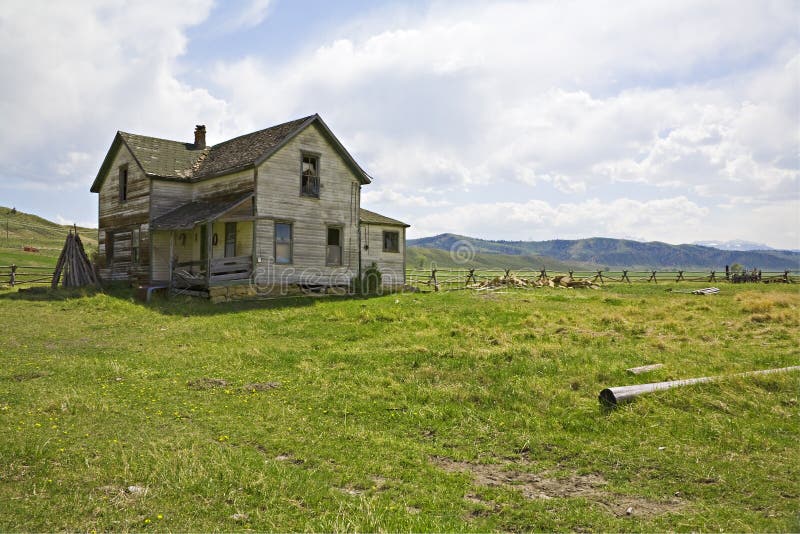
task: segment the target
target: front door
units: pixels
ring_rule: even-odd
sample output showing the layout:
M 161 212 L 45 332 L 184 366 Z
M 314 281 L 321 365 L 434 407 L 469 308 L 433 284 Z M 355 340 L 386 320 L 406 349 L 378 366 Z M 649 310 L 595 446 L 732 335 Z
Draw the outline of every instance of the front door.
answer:
M 224 257 L 232 257 L 236 256 L 236 229 L 237 223 L 233 222 L 225 223 L 225 244 Z

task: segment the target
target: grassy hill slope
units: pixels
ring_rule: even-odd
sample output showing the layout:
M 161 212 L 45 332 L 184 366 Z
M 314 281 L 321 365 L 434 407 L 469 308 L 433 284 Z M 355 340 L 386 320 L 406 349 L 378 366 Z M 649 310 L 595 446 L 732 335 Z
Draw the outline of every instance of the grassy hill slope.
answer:
M 535 242 L 482 240 L 454 234 L 442 234 L 432 237 L 409 240 L 409 247 L 444 250 L 448 251 L 461 242 L 468 242 L 477 252 L 513 255 L 539 255 L 554 258 L 559 261 L 571 263 L 576 262 L 614 269 L 711 269 L 722 270 L 725 265 L 739 264 L 745 267 L 776 271 L 786 269 L 795 270 L 800 269 L 800 251 L 729 251 L 696 245 L 674 245 L 658 242 L 640 242 L 622 239 L 594 238 L 575 240 L 554 240 Z
M 0 206 L 0 266 L 6 266 L 12 264 L 38 266 L 54 266 L 64 244 L 68 232 L 73 228 L 69 225 L 61 225 L 38 216 L 9 208 Z M 97 249 L 97 229 L 78 227 L 78 231 L 87 253 L 90 254 Z M 38 248 L 39 252 L 33 253 L 22 250 L 27 246 Z

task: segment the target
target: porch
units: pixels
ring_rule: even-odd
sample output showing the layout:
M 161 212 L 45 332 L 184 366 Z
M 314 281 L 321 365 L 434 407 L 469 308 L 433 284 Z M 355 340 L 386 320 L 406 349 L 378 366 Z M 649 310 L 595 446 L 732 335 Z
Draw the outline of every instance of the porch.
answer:
M 154 220 L 152 227 L 153 233 L 152 280 L 164 281 L 173 291 L 206 294 L 211 287 L 248 284 L 252 273 L 253 263 L 253 225 L 252 193 L 235 197 L 223 197 L 186 204 Z

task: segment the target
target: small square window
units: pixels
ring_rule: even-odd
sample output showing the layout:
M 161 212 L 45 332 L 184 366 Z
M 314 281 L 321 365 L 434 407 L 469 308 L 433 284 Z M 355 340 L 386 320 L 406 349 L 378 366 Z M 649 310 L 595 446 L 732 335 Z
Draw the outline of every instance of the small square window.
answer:
M 389 231 L 383 231 L 383 252 L 399 252 L 399 232 Z
M 317 156 L 303 155 L 301 169 L 301 195 L 315 197 L 319 198 L 319 170 L 318 166 L 319 162 Z

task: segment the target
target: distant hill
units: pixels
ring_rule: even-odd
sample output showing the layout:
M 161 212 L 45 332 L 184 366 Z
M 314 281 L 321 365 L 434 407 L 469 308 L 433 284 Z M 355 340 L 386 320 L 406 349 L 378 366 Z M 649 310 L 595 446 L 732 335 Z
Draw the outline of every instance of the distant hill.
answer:
M 0 265 L 6 265 L 12 263 L 27 265 L 47 264 L 54 263 L 63 246 L 67 235 L 72 226 L 59 224 L 35 215 L 0 206 Z M 78 227 L 78 231 L 87 253 L 90 254 L 97 249 L 97 229 Z M 38 253 L 24 252 L 24 247 L 33 247 L 40 249 Z
M 739 240 L 733 240 L 731 241 L 698 241 L 691 243 L 695 245 L 704 246 L 724 250 L 734 251 L 769 250 L 777 250 L 765 244 Z
M 571 270 L 595 270 L 595 265 L 582 262 L 567 262 L 544 256 L 531 254 L 502 254 L 486 252 L 477 252 L 468 262 L 459 262 L 450 254 L 449 250 L 442 250 L 437 248 L 413 247 L 407 247 L 406 265 L 407 269 L 430 269 L 433 264 L 439 268 L 452 269 L 476 268 L 480 270 L 493 269 L 532 270 L 546 269 L 550 271 L 565 272 Z
M 658 242 L 640 242 L 631 240 L 604 238 L 594 238 L 575 240 L 523 241 L 484 240 L 454 234 L 442 234 L 437 236 L 408 240 L 408 258 L 417 253 L 415 249 L 448 251 L 460 245 L 470 247 L 478 257 L 490 254 L 501 254 L 511 256 L 535 256 L 549 258 L 580 270 L 589 266 L 606 269 L 646 269 L 673 270 L 708 269 L 723 270 L 725 265 L 739 264 L 747 268 L 757 268 L 769 271 L 800 270 L 800 252 L 772 250 L 764 251 L 729 251 L 698 245 L 674 245 Z

